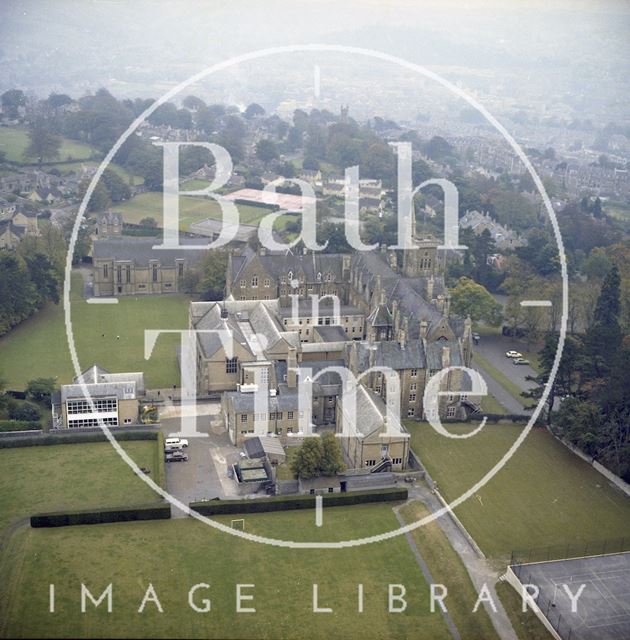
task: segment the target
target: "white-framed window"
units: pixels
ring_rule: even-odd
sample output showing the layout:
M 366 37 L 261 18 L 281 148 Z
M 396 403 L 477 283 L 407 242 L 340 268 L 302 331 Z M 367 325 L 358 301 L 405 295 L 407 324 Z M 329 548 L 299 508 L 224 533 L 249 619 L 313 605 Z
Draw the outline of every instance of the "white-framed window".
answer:
M 413 407 L 409 407 L 407 411 L 407 417 L 413 417 L 415 414 L 415 410 Z
M 259 276 L 255 275 L 252 277 L 251 286 L 254 287 L 258 287 L 258 277 Z
M 410 372 L 411 377 L 416 377 L 417 375 L 417 369 L 411 369 Z
M 409 394 L 409 402 L 411 403 L 415 403 L 416 399 L 416 394 L 417 393 L 413 392 Z
M 447 418 L 451 418 L 455 417 L 456 413 L 456 407 L 454 406 L 448 406 L 446 412 L 446 414 Z
M 237 371 L 237 357 L 233 357 L 235 358 L 226 358 L 226 373 L 236 373 Z
M 287 419 L 292 420 L 294 416 L 294 412 L 292 411 L 288 411 L 287 414 Z
M 130 424 L 132 423 L 132 419 L 130 418 L 125 418 L 124 420 L 124 424 Z
M 397 465 L 402 464 L 402 458 L 392 458 L 392 463 L 393 465 Z
M 376 460 L 372 459 L 368 460 L 366 460 L 365 463 L 366 467 L 376 466 Z
M 240 286 L 241 288 L 245 288 L 246 286 L 246 281 L 245 279 L 241 279 L 240 282 Z
M 411 383 L 410 386 L 410 391 L 416 391 L 417 388 L 417 384 L 415 383 Z
M 241 423 L 246 423 L 248 420 L 248 415 L 246 414 L 241 414 Z

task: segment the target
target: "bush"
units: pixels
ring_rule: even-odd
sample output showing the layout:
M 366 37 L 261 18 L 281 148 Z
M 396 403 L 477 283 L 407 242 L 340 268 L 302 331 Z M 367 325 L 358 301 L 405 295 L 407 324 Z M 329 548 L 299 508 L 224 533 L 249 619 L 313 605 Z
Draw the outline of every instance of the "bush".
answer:
M 32 403 L 26 402 L 22 402 L 10 406 L 9 411 L 9 416 L 12 420 L 36 422 L 39 423 L 40 415 L 38 407 Z
M 206 516 L 225 514 L 256 513 L 315 508 L 315 495 L 299 495 L 297 496 L 286 496 L 239 500 L 216 500 L 208 502 L 194 502 L 189 505 L 191 509 Z M 408 497 L 408 488 L 399 488 L 341 493 L 325 494 L 325 507 L 393 501 L 405 501 Z
M 8 420 L 0 420 L 0 432 L 22 431 L 37 430 L 41 428 L 39 421 Z
M 170 504 L 161 502 L 152 504 L 133 507 L 122 507 L 93 510 L 86 510 L 37 514 L 31 516 L 30 521 L 31 527 L 36 528 L 68 526 L 147 520 L 157 520 L 170 519 L 171 515 Z

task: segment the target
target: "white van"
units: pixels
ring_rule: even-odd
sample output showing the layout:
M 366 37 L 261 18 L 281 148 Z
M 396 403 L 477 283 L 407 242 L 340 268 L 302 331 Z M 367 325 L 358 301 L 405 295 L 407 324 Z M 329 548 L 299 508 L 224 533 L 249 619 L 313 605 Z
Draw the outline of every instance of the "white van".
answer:
M 165 448 L 171 447 L 174 449 L 180 449 L 188 447 L 188 440 L 184 439 L 180 439 L 179 437 L 167 437 L 164 442 Z

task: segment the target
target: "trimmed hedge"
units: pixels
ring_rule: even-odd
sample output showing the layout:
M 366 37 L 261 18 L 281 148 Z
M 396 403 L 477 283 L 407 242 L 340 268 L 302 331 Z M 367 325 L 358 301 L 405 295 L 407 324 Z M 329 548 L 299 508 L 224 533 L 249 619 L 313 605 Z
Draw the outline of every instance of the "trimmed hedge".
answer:
M 310 495 L 284 496 L 253 499 L 199 502 L 193 502 L 189 504 L 189 508 L 205 516 L 227 514 L 250 513 L 256 513 L 314 508 L 316 495 Z M 408 497 L 407 487 L 377 490 L 361 491 L 341 493 L 324 494 L 324 506 L 329 507 L 392 501 L 406 501 Z
M 40 430 L 41 426 L 39 421 L 8 420 L 0 420 L 0 432 L 23 431 Z
M 161 431 L 157 433 L 157 445 L 155 453 L 156 455 L 156 466 L 155 481 L 157 485 L 163 489 L 166 489 L 165 463 L 164 450 L 164 437 Z
M 162 520 L 171 518 L 171 511 L 169 503 L 160 502 L 141 506 L 83 510 L 37 514 L 31 516 L 30 521 L 31 527 L 37 528 L 71 526 L 149 520 Z
M 107 441 L 106 435 L 99 430 L 98 432 L 74 432 L 67 434 L 62 434 L 56 435 L 50 434 L 33 437 L 0 438 L 0 449 L 5 448 L 13 448 L 29 446 L 41 446 L 82 443 L 99 442 L 103 442 Z M 158 431 L 114 431 L 113 434 L 117 441 L 128 441 L 157 440 L 158 436 Z

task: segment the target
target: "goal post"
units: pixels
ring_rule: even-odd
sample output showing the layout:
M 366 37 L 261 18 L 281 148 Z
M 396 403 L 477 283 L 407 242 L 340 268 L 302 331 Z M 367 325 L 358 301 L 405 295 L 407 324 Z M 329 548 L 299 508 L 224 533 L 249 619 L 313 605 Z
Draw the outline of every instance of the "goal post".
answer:
M 244 519 L 232 519 L 231 522 L 231 528 L 239 530 L 244 531 Z

